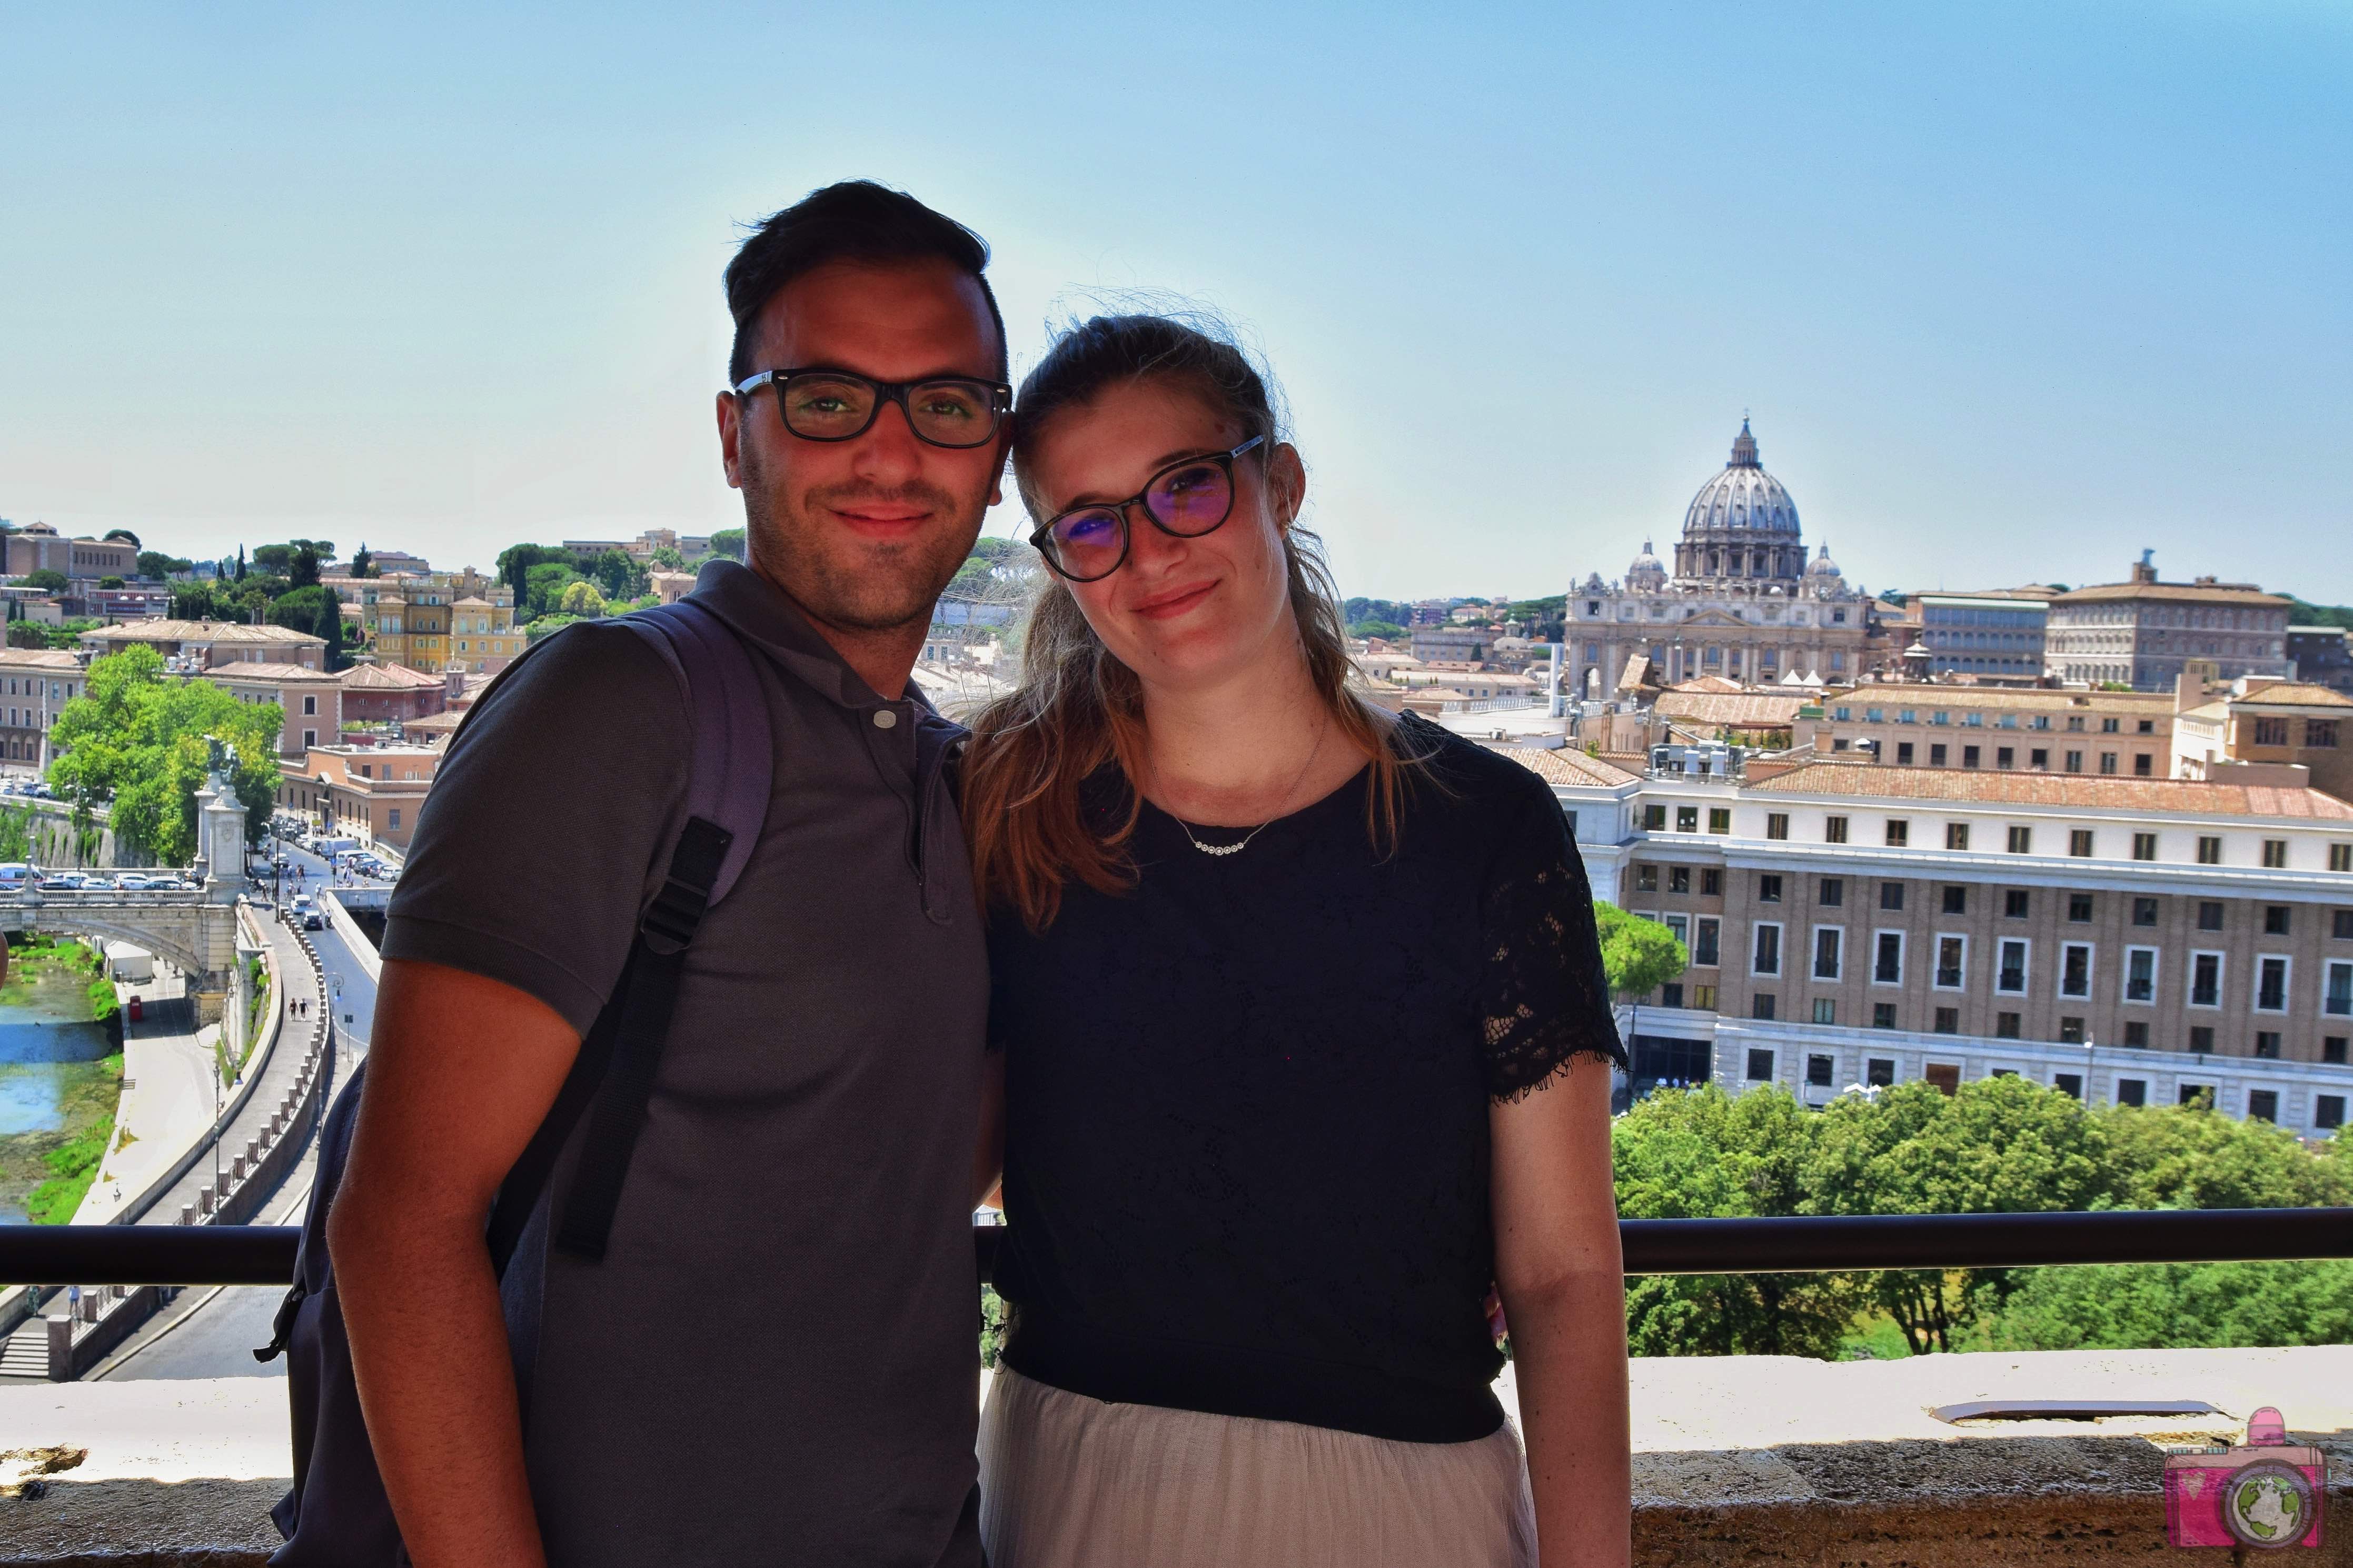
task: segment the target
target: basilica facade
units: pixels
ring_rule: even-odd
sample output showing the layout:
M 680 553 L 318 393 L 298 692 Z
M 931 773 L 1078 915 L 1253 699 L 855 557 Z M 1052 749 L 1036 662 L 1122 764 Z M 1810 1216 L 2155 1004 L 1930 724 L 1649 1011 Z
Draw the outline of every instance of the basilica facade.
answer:
M 1761 467 L 1757 445 L 1745 419 L 1726 466 L 1701 487 L 1687 510 L 1671 573 L 1646 542 L 1620 581 L 1606 582 L 1598 572 L 1567 594 L 1564 633 L 1566 687 L 1580 698 L 1605 698 L 1614 693 L 1635 656 L 1647 658 L 1649 681 L 1665 686 L 1710 675 L 1743 684 L 1835 684 L 1854 679 L 1862 672 L 1871 603 L 1862 586 L 1848 584 L 1823 546 L 1809 561 L 1795 505 L 1784 485 Z

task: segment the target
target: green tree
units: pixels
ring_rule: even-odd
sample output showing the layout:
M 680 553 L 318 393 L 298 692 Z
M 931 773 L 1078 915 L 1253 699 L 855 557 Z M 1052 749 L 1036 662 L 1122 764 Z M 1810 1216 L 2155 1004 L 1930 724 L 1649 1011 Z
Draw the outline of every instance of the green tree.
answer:
M 188 620 L 218 620 L 237 618 L 239 607 L 233 595 L 226 591 L 220 583 L 199 580 L 174 587 L 172 594 L 170 614 L 174 618 Z
M 1973 1081 L 1949 1096 L 1924 1081 L 1838 1098 L 1820 1114 L 1805 1166 L 1808 1214 L 1859 1215 L 2036 1212 L 2087 1208 L 2106 1192 L 2106 1140 L 2097 1122 L 2071 1097 L 2014 1075 Z M 2010 1284 L 2004 1270 L 1912 1270 L 1873 1273 L 1868 1287 L 1878 1304 L 1894 1319 L 1914 1353 L 1949 1349 L 1987 1307 L 1997 1306 Z
M 154 551 L 142 551 L 137 557 L 137 570 L 142 577 L 158 580 L 165 579 L 175 574 L 193 572 L 194 564 L 191 561 Z
M 208 771 L 207 735 L 221 738 L 232 750 L 234 784 L 248 810 L 249 837 L 258 840 L 270 813 L 279 781 L 275 746 L 283 718 L 277 704 L 246 704 L 208 681 L 165 677 L 161 656 L 150 647 L 137 645 L 92 662 L 82 694 L 65 704 L 53 731 L 61 754 L 49 768 L 49 783 L 87 818 L 90 806 L 111 802 L 111 825 L 118 841 L 164 865 L 187 864 L 196 850 L 195 793 Z
M 321 557 L 308 542 L 302 542 L 296 546 L 290 561 L 288 570 L 289 580 L 293 588 L 299 590 L 316 586 L 319 583 Z
M 235 575 L 236 579 L 242 582 L 247 575 L 248 570 L 247 556 L 245 547 L 240 545 L 236 563 Z
M 16 580 L 15 585 L 32 588 L 51 594 L 64 594 L 71 585 L 64 574 L 50 568 L 43 568 L 31 573 Z
M 105 574 L 99 579 L 97 585 L 100 590 L 121 589 L 126 586 L 125 579 L 118 574 Z
M 683 569 L 685 563 L 684 558 L 676 548 L 665 545 L 656 547 L 651 553 L 651 565 L 663 570 L 675 571 Z
M 290 544 L 270 544 L 254 548 L 252 554 L 253 565 L 273 574 L 283 576 L 289 574 L 295 548 Z
M 712 554 L 726 556 L 741 561 L 746 559 L 745 530 L 741 529 L 717 531 L 710 536 Z
M 2317 1206 L 2353 1205 L 2353 1165 L 2342 1157 L 2350 1145 L 2340 1134 L 2317 1157 L 2293 1134 L 2269 1122 L 2221 1116 L 2210 1109 L 2108 1107 L 2093 1113 L 2106 1143 L 2106 1203 L 2119 1208 L 2225 1208 Z
M 1611 903 L 1597 900 L 1594 906 L 1603 962 L 1612 993 L 1632 998 L 1646 995 L 1683 973 L 1689 963 L 1687 949 L 1664 924 L 1630 913 Z
M 565 585 L 561 595 L 558 607 L 561 613 L 576 617 L 596 617 L 607 614 L 607 601 L 596 584 L 586 580 L 576 580 Z
M 351 559 L 349 574 L 356 578 L 371 578 L 380 575 L 373 554 L 364 542 Z
M 630 597 L 646 590 L 647 572 L 624 552 L 617 549 L 602 552 L 588 563 L 585 574 L 596 584 L 604 598 L 608 600 Z
M 529 574 L 533 568 L 549 563 L 562 563 L 568 569 L 572 559 L 569 553 L 558 547 L 518 542 L 499 553 L 495 563 L 498 575 L 512 589 L 518 608 L 525 603 L 529 587 Z
M 2331 1344 L 2353 1342 L 2353 1258 L 2301 1261 L 2072 1267 L 2025 1269 L 1985 1338 L 1987 1348 L 2000 1351 Z
M 1778 1086 L 1730 1096 L 1713 1085 L 1651 1092 L 1612 1124 L 1612 1152 L 1619 1211 L 1626 1218 L 1771 1217 L 1800 1213 L 1807 1194 L 1800 1175 L 1818 1119 Z M 1635 1354 L 1770 1354 L 1833 1357 L 1864 1295 L 1857 1281 L 1844 1275 L 1644 1276 L 1629 1281 L 1627 1334 Z
M 323 608 L 331 608 L 338 603 L 333 593 L 314 580 L 311 584 L 293 588 L 272 600 L 269 607 L 268 617 L 269 624 L 302 632 L 312 632 L 318 625 Z
M 1377 637 L 1390 640 L 1401 639 L 1406 634 L 1406 628 L 1393 622 L 1376 619 L 1366 619 L 1352 623 L 1347 628 L 1349 635 L 1362 638 Z
M 350 661 L 344 657 L 343 617 L 340 603 L 334 595 L 322 587 L 319 591 L 322 596 L 311 629 L 324 642 L 322 668 L 327 672 L 336 672 L 347 667 Z
M 567 562 L 544 562 L 526 568 L 524 591 L 518 598 L 522 617 L 527 621 L 556 612 L 558 603 L 565 588 L 572 583 L 583 580 Z
M 567 615 L 557 614 L 542 616 L 527 623 L 523 627 L 527 644 L 533 645 L 578 621 L 582 617 Z

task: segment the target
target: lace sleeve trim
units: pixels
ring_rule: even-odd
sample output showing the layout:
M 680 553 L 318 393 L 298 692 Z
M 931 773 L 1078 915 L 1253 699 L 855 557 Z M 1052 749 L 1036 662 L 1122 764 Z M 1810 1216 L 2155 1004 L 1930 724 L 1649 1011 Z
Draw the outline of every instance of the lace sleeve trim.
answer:
M 1563 835 L 1559 851 L 1536 867 L 1511 868 L 1491 891 L 1481 1020 L 1489 1094 L 1497 1102 L 1510 1103 L 1549 1085 L 1566 1065 L 1579 1056 L 1626 1067 L 1627 1056 L 1617 1031 L 1599 947 L 1588 885 Z

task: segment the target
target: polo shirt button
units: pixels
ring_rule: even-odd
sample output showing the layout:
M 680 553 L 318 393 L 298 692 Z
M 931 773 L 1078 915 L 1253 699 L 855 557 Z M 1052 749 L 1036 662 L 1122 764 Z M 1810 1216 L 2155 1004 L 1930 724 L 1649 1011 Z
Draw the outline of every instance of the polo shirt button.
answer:
M 886 707 L 875 710 L 872 717 L 872 721 L 877 728 L 888 730 L 895 727 L 898 721 L 898 715 L 894 710 Z

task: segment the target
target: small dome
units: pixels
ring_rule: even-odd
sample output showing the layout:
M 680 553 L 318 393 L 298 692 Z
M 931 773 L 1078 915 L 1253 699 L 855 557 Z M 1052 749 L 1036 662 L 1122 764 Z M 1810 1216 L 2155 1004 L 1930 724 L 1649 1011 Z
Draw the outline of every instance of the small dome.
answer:
M 1651 542 L 1646 540 L 1629 568 L 1626 580 L 1629 588 L 1655 588 L 1663 586 L 1668 575 L 1666 567 L 1652 552 Z
M 1826 543 L 1818 547 L 1817 557 L 1806 567 L 1806 575 L 1810 578 L 1840 578 L 1842 574 L 1840 569 L 1829 557 Z

